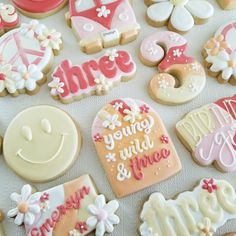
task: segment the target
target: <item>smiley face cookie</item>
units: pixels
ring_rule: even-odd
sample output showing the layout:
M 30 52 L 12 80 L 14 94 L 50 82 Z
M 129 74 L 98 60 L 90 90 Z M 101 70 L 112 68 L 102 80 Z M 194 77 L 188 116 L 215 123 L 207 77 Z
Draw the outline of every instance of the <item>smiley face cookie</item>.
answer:
M 164 180 L 172 176 L 181 170 L 181 164 L 173 144 L 158 114 L 148 105 L 140 101 L 128 98 L 125 98 L 112 101 L 100 110 L 97 115 L 92 126 L 92 136 L 98 155 L 103 166 L 112 188 L 117 197 L 122 197 Z
M 103 236 L 106 232 L 111 233 L 114 229 L 113 225 L 119 224 L 119 218 L 115 213 L 119 206 L 118 202 L 115 199 L 107 203 L 104 195 L 98 195 L 97 191 L 92 179 L 89 175 L 84 175 L 76 179 L 67 183 L 55 187 L 42 192 L 33 193 L 30 185 L 24 185 L 21 191 L 21 194 L 16 193 L 12 193 L 10 197 L 12 201 L 16 204 L 16 208 L 11 209 L 8 213 L 8 217 L 15 217 L 14 224 L 19 225 L 24 224 L 27 236 L 83 236 L 87 235 L 93 231 L 96 231 L 96 235 Z
M 185 33 L 191 29 L 195 24 L 204 24 L 212 17 L 214 13 L 214 9 L 212 5 L 208 1 L 204 0 L 144 0 L 148 6 L 147 13 L 147 20 L 149 24 L 155 27 L 159 27 L 167 25 L 170 30 L 176 31 L 180 33 Z
M 206 77 L 204 70 L 201 64 L 193 58 L 186 56 L 185 52 L 187 47 L 187 42 L 185 38 L 178 34 L 170 31 L 156 33 L 148 37 L 142 42 L 139 55 L 141 60 L 145 65 L 158 67 L 159 72 L 150 81 L 148 90 L 151 97 L 158 102 L 170 105 L 175 105 L 185 103 L 190 101 L 199 95 L 205 87 Z
M 104 48 L 111 47 L 120 44 L 125 44 L 135 40 L 138 34 L 140 27 L 136 20 L 135 15 L 131 6 L 129 0 L 85 0 L 87 1 L 79 0 L 69 0 L 69 6 L 70 10 L 66 15 L 66 19 L 67 23 L 72 29 L 75 35 L 79 39 L 79 43 L 82 51 L 86 53 L 94 53 L 100 51 Z
M 220 83 L 225 83 L 229 82 L 233 85 L 236 85 L 236 21 L 234 21 L 221 26 L 215 34 L 215 36 L 208 41 L 204 46 L 203 51 L 203 58 L 204 56 L 206 66 L 210 75 L 216 77 Z
M 179 194 L 178 197 L 173 200 L 166 200 L 162 194 L 157 192 L 152 194 L 144 205 L 141 214 L 142 225 L 140 227 L 140 232 L 141 236 L 152 235 L 165 235 L 178 236 L 182 235 L 195 236 L 207 236 L 218 235 L 220 234 L 215 234 L 219 228 L 225 224 L 227 220 L 234 219 L 236 218 L 236 195 L 233 186 L 228 182 L 224 180 L 208 179 L 202 179 L 197 187 L 192 191 Z
M 28 180 L 35 182 L 42 182 L 51 180 L 63 174 L 74 162 L 78 156 L 81 145 L 81 137 L 79 129 L 69 115 L 63 111 L 55 107 L 44 105 L 40 106 L 34 106 L 24 110 L 15 117 L 7 128 L 3 142 L 3 154 L 7 164 L 20 176 Z
M 40 87 L 46 80 L 46 75 L 51 68 L 54 56 L 58 54 L 62 46 L 61 34 L 54 29 L 50 30 L 45 27 L 47 26 L 40 24 L 37 20 L 33 20 L 29 23 L 22 23 L 20 27 L 10 31 L 3 35 L 0 39 L 0 96 L 4 96 L 8 94 L 16 96 L 22 93 L 26 93 L 32 95 L 38 92 Z
M 51 15 L 55 13 L 61 9 L 65 6 L 68 0 L 13 0 L 13 2 L 18 10 L 23 14 L 29 17 L 36 18 L 43 18 Z
M 236 7 L 236 0 L 217 0 L 219 4 L 222 8 L 222 9 L 227 10 L 235 9 Z
M 192 154 L 195 161 L 201 165 L 206 166 L 213 164 L 221 171 L 226 172 L 231 172 L 236 171 L 236 138 L 235 134 L 236 128 L 236 94 L 232 97 L 223 98 L 215 102 L 194 110 L 189 113 L 180 121 L 176 125 L 177 133 L 180 139 Z

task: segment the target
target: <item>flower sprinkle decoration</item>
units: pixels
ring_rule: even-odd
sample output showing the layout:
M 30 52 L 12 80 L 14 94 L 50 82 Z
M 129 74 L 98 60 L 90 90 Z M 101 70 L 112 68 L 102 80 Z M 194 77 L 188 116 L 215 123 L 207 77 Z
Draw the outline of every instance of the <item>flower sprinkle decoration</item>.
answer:
M 206 190 L 210 193 L 211 193 L 216 190 L 217 190 L 217 185 L 215 184 L 213 179 L 211 178 L 212 179 L 207 180 L 209 179 L 204 179 L 203 182 L 202 188 Z

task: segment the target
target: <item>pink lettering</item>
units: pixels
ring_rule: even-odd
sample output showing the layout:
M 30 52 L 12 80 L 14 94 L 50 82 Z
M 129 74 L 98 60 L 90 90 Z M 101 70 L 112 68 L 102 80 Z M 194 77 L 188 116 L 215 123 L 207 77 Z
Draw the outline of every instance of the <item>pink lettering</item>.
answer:
M 55 225 L 55 222 L 50 219 L 46 219 L 46 222 L 40 227 L 40 231 L 42 236 L 46 236 L 48 231 L 49 233 L 52 227 L 53 229 Z
M 40 236 L 40 234 L 37 228 L 33 228 L 31 231 L 31 236 Z
M 60 215 L 58 211 L 53 211 L 52 215 L 51 216 L 52 220 L 55 222 L 59 222 L 60 218 Z
M 119 51 L 119 57 L 116 58 L 116 62 L 120 70 L 126 73 L 128 73 L 132 71 L 133 71 L 134 67 L 134 63 L 132 61 L 130 56 L 127 52 L 123 51 Z
M 115 63 L 114 61 L 110 61 L 108 56 L 106 56 L 102 57 L 99 61 L 99 67 L 102 73 L 105 77 L 110 78 L 114 78 L 117 72 L 117 67 L 116 69 Z
M 91 70 L 96 71 L 99 69 L 97 62 L 94 60 L 90 60 L 92 61 L 86 62 L 82 65 L 82 67 L 88 79 L 89 86 L 94 86 L 95 84 L 94 82 L 95 78 L 91 71 Z

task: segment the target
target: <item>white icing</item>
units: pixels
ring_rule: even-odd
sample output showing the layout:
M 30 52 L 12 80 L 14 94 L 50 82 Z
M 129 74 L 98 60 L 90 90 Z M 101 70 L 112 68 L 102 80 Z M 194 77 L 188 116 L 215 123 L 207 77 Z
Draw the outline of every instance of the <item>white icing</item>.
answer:
M 32 39 L 35 37 L 35 33 L 37 35 L 41 35 L 43 31 L 46 27 L 45 25 L 39 23 L 39 21 L 35 20 L 33 20 L 28 23 L 22 23 L 20 27 L 20 33 L 25 36 Z
M 113 107 L 117 112 L 118 110 L 123 108 L 123 103 L 122 102 L 118 103 L 120 102 L 116 102 L 113 106 Z
M 17 21 L 18 15 L 15 9 L 15 7 L 9 4 L 0 3 L 0 13 L 2 20 L 8 23 L 11 23 Z
M 83 29 L 88 32 L 92 32 L 94 30 L 94 26 L 90 23 L 86 23 L 85 25 L 84 23 Z
M 111 12 L 109 9 L 106 9 L 108 8 L 104 5 L 102 6 L 101 7 L 96 9 L 97 13 L 98 12 L 97 16 L 100 17 L 102 17 L 107 18 L 108 16 Z
M 113 130 L 117 127 L 120 127 L 122 125 L 120 121 L 117 119 L 119 118 L 117 114 L 112 115 L 108 114 L 107 114 L 102 124 L 104 128 L 108 128 L 112 130 Z
M 105 94 L 111 89 L 113 85 L 111 81 L 108 80 L 110 79 L 107 79 L 102 73 L 99 77 L 94 80 L 94 81 L 96 85 L 96 94 L 99 95 L 104 94 L 105 92 Z
M 41 127 L 44 132 L 49 134 L 53 131 L 52 130 L 51 124 L 49 120 L 44 118 L 44 119 L 41 120 Z
M 12 70 L 12 66 L 10 64 L 0 65 L 0 93 L 4 91 L 5 89 L 10 93 L 15 93 L 16 91 L 16 86 L 15 82 L 12 78 L 13 73 Z
M 131 110 L 127 109 L 124 110 L 124 112 L 126 115 L 124 117 L 124 121 L 132 123 L 135 123 L 136 120 L 140 120 L 142 117 L 141 112 L 140 114 L 140 110 L 138 106 L 133 106 L 132 105 Z
M 61 83 L 60 78 L 56 77 L 53 77 L 53 80 L 47 85 L 51 88 L 50 92 L 52 96 L 56 96 L 62 93 L 64 93 L 64 88 L 63 90 L 64 84 L 64 82 L 62 82 Z
M 116 162 L 115 154 L 116 155 L 115 153 L 109 153 L 104 157 L 106 158 L 108 162 Z
M 215 233 L 215 229 L 212 227 L 212 223 L 210 219 L 206 217 L 202 219 L 202 221 L 197 224 L 197 227 L 201 236 L 213 236 L 213 233 Z
M 32 141 L 33 138 L 32 133 L 32 129 L 28 126 L 23 126 L 21 130 L 22 134 L 26 141 Z
M 101 36 L 104 43 L 108 43 L 112 41 L 118 40 L 120 38 L 120 34 L 118 30 L 116 29 L 110 29 L 112 30 L 108 30 L 101 33 Z
M 109 50 L 106 52 L 106 56 L 108 56 L 110 61 L 115 61 L 116 58 L 120 56 L 119 55 L 117 49 L 111 49 L 113 50 Z
M 176 57 L 180 57 L 182 55 L 182 51 L 181 53 L 180 49 L 176 49 L 174 50 L 173 51 L 173 56 Z
M 121 13 L 119 14 L 119 18 L 121 21 L 125 21 L 125 22 L 129 20 L 129 15 L 126 13 Z
M 122 182 L 126 180 L 126 179 L 130 179 L 131 177 L 131 172 L 126 169 L 124 165 L 124 163 L 120 163 L 117 165 L 117 169 L 118 173 L 117 176 L 117 180 Z

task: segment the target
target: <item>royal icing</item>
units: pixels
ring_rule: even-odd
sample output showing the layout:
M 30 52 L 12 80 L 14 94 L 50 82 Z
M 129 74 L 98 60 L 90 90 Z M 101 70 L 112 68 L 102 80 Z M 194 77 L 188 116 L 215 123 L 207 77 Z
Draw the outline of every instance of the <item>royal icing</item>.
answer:
M 149 1 L 153 4 L 148 7 L 147 12 L 147 16 L 150 24 L 154 26 L 160 26 L 168 22 L 168 27 L 175 30 L 179 32 L 186 32 L 190 30 L 194 25 L 195 21 L 203 23 L 213 16 L 214 12 L 214 8 L 208 1 L 202 0 L 194 0 L 196 1 L 188 0 L 165 0 L 161 1 Z
M 57 108 L 44 105 L 46 106 L 34 106 L 19 113 L 11 122 L 6 131 L 3 143 L 3 151 L 4 157 L 8 165 L 19 175 L 28 180 L 36 182 L 48 181 L 57 177 L 65 172 L 72 164 L 76 159 L 81 146 L 81 137 L 79 131 L 74 122 L 65 112 Z
M 154 76 L 149 85 L 149 91 L 152 98 L 157 101 L 167 104 L 179 104 L 188 102 L 193 99 L 201 93 L 205 86 L 206 76 L 203 68 L 199 62 L 192 58 L 185 55 L 185 51 L 187 46 L 187 42 L 185 38 L 178 34 L 170 31 L 158 32 L 148 37 L 142 42 L 140 50 L 140 59 L 145 65 L 152 66 L 158 66 L 159 73 Z M 175 82 L 179 80 L 179 85 Z
M 175 174 L 181 170 L 181 164 L 173 144 L 158 114 L 148 105 L 140 101 L 127 98 L 114 100 L 108 104 L 99 111 L 92 125 L 92 137 L 99 157 L 113 190 L 117 197 L 122 197 L 140 190 L 153 184 L 161 181 Z
M 137 22 L 132 8 L 128 0 L 88 0 L 84 1 L 80 0 L 70 0 L 70 8 L 69 12 L 66 17 L 69 23 L 76 35 L 80 40 L 80 46 L 83 51 L 87 53 L 93 53 L 102 50 L 103 47 L 110 47 L 115 45 L 127 43 L 134 40 L 137 36 L 140 27 Z
M 32 94 L 37 92 L 39 85 L 43 83 L 46 79 L 44 75 L 50 68 L 50 66 L 53 55 L 57 53 L 62 45 L 61 34 L 53 30 L 48 30 L 45 25 L 40 24 L 37 20 L 33 20 L 29 23 L 24 23 L 17 29 L 10 31 L 0 38 L 0 94 L 5 95 L 10 94 L 14 96 L 24 92 Z
M 186 192 L 179 194 L 177 198 L 173 200 L 165 200 L 164 196 L 160 193 L 152 193 L 148 200 L 144 205 L 141 214 L 142 225 L 140 227 L 140 233 L 142 236 L 151 235 L 157 236 L 168 235 L 177 236 L 181 235 L 190 236 L 213 236 L 217 229 L 224 225 L 227 220 L 234 219 L 236 218 L 236 195 L 233 186 L 228 182 L 224 180 L 208 179 L 203 179 L 197 187 L 191 192 Z M 214 189 L 211 188 L 215 185 Z
M 192 111 L 185 116 L 182 120 L 178 122 L 176 126 L 177 132 L 186 147 L 190 150 L 195 161 L 202 165 L 206 166 L 215 163 L 220 170 L 226 172 L 231 172 L 236 170 L 236 150 L 235 152 L 236 138 L 235 134 L 236 128 L 236 96 L 224 98 L 212 103 Z
M 235 9 L 236 7 L 236 0 L 217 0 L 217 1 L 222 8 L 223 9 L 228 10 Z
M 51 95 L 60 99 L 61 102 L 66 103 L 74 101 L 93 94 L 98 95 L 104 95 L 116 85 L 121 82 L 132 78 L 136 71 L 136 65 L 129 53 L 125 51 L 118 51 L 113 49 L 111 52 L 107 52 L 106 54 L 97 60 L 92 60 L 85 62 L 81 65 L 72 65 L 71 61 L 67 60 L 62 61 L 59 66 L 57 66 L 52 74 L 53 81 L 49 83 L 49 87 L 51 90 Z
M 19 22 L 20 22 L 19 17 L 15 9 L 12 5 L 8 4 L 0 3 L 0 34 L 2 34 L 6 31 L 14 28 L 18 26 Z
M 42 192 L 33 193 L 30 185 L 24 185 L 21 190 L 20 194 L 16 193 L 12 193 L 10 197 L 16 206 L 8 212 L 8 217 L 15 217 L 14 224 L 19 225 L 24 224 L 27 236 L 59 236 L 63 235 L 76 236 L 83 236 L 88 234 L 95 230 L 96 232 L 96 236 L 103 236 L 106 232 L 111 233 L 114 229 L 113 225 L 119 224 L 119 218 L 115 213 L 119 206 L 118 202 L 115 199 L 107 203 L 106 202 L 104 195 L 98 195 L 92 180 L 89 175 L 84 175 L 79 178 L 67 183 L 55 187 Z
M 236 36 L 235 32 L 236 25 L 236 21 L 225 24 L 216 32 L 214 37 L 212 38 L 205 44 L 203 54 L 205 60 L 208 64 L 209 71 L 213 73 L 214 77 L 215 75 L 220 82 L 229 82 L 236 85 L 236 42 L 235 44 Z

